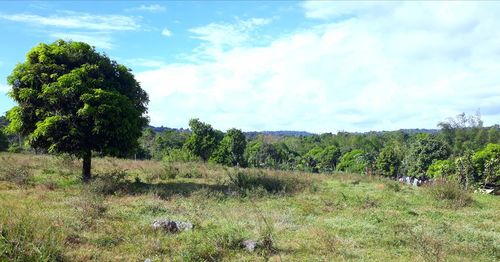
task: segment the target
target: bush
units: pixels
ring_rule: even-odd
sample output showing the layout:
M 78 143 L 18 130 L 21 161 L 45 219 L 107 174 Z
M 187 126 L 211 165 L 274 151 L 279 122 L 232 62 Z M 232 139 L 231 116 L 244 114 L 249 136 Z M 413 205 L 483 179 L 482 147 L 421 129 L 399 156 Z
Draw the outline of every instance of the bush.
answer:
M 170 149 L 166 152 L 165 153 L 162 160 L 165 162 L 169 163 L 176 162 L 185 162 L 183 163 L 189 162 L 193 162 L 200 161 L 200 158 L 194 155 L 194 154 L 187 150 L 183 149 L 171 148 L 173 149 Z
M 128 183 L 126 179 L 127 173 L 122 170 L 115 170 L 102 174 L 96 175 L 91 182 L 89 186 L 89 190 L 94 193 L 99 194 L 109 195 L 119 193 L 119 192 L 127 189 Z
M 160 179 L 163 180 L 171 179 L 175 179 L 179 173 L 179 169 L 173 166 L 168 165 L 164 165 L 163 167 L 163 171 L 165 171 L 160 175 Z
M 448 159 L 446 160 L 435 160 L 429 167 L 427 171 L 427 176 L 431 178 L 445 178 L 451 176 L 455 173 L 455 167 L 454 162 Z
M 229 187 L 237 191 L 244 196 L 251 192 L 256 192 L 263 191 L 266 193 L 276 194 L 281 193 L 290 193 L 295 191 L 299 189 L 302 185 L 302 181 L 300 181 L 291 177 L 284 177 L 272 176 L 261 171 L 254 172 L 250 171 L 238 171 L 234 173 L 227 172 L 229 180 Z
M 490 182 L 498 185 L 498 180 L 500 180 L 500 144 L 488 144 L 486 147 L 474 153 L 472 159 L 476 173 L 478 176 L 479 183 L 488 183 Z
M 451 181 L 445 180 L 436 180 L 433 184 L 428 186 L 427 189 L 431 196 L 435 199 L 439 201 L 445 201 L 446 205 L 452 207 L 463 207 L 468 206 L 472 204 L 473 200 L 469 192 L 463 189 L 456 183 Z
M 1 168 L 0 166 L 0 180 L 2 180 L 14 183 L 22 186 L 29 185 L 33 182 L 33 174 L 30 168 L 26 166 L 18 166 L 15 164 L 10 164 L 6 162 Z

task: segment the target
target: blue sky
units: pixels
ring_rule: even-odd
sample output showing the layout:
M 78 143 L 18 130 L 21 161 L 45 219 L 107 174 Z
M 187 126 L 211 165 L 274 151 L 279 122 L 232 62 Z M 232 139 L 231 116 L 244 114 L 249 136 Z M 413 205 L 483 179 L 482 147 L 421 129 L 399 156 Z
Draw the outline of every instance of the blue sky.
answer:
M 196 117 L 222 130 L 235 127 L 245 130 L 302 130 L 314 132 L 389 130 L 404 128 L 435 128 L 438 122 L 463 112 L 473 114 L 479 109 L 486 125 L 500 124 L 500 2 L 382 2 L 280 1 L 166 2 L 129 1 L 1 2 L 0 11 L 0 113 L 15 105 L 7 96 L 6 80 L 16 63 L 22 62 L 27 51 L 40 42 L 50 43 L 59 38 L 90 43 L 113 59 L 131 68 L 143 87 L 150 95 L 149 117 L 154 126 L 187 127 L 188 119 Z

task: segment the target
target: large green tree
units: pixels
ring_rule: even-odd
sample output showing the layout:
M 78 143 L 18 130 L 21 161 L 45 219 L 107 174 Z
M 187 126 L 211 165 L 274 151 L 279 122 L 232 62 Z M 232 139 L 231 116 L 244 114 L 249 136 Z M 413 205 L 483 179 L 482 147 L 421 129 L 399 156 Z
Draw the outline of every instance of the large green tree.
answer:
M 17 132 L 27 137 L 27 142 L 34 148 L 46 149 L 51 153 L 69 153 L 83 159 L 82 175 L 85 182 L 91 178 L 91 162 L 92 150 L 104 155 L 123 156 L 130 155 L 138 146 L 137 140 L 148 121 L 144 115 L 147 111 L 148 95 L 140 86 L 129 69 L 98 52 L 91 46 L 82 42 L 67 42 L 59 40 L 51 44 L 39 44 L 27 53 L 26 61 L 17 65 L 7 80 L 11 88 L 9 95 L 19 104 L 8 112 L 9 132 Z

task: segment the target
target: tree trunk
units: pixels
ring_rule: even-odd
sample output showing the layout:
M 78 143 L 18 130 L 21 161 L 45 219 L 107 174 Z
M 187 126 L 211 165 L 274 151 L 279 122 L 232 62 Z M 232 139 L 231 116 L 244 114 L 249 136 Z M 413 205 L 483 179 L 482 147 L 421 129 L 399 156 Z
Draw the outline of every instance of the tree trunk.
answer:
M 87 183 L 90 181 L 91 177 L 91 151 L 89 150 L 84 154 L 83 159 L 82 176 L 83 182 Z

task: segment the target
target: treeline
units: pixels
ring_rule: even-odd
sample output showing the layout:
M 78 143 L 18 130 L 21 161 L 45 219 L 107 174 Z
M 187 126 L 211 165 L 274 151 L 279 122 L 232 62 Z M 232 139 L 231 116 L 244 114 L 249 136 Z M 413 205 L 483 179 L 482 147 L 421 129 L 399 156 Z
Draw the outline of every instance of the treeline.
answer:
M 168 162 L 187 161 L 202 161 L 229 166 L 252 167 L 327 173 L 339 171 L 394 177 L 408 176 L 421 179 L 448 178 L 458 181 L 465 187 L 490 185 L 500 186 L 500 125 L 484 127 L 479 115 L 471 116 L 460 114 L 455 118 L 444 121 L 438 124 L 440 128 L 439 132 L 426 132 L 420 133 L 406 130 L 383 132 L 353 133 L 344 132 L 302 136 L 286 136 L 246 134 L 235 128 L 223 132 L 197 119 L 192 119 L 189 123 L 190 131 L 167 129 L 161 132 L 156 132 L 151 128 L 147 128 L 139 140 L 139 148 L 133 157 L 141 159 L 154 159 Z M 0 150 L 19 152 L 22 148 L 17 141 L 21 139 L 14 136 L 7 137 L 3 135 L 0 127 Z M 0 119 L 0 126 L 6 124 L 4 119 Z
M 264 135 L 266 134 L 246 136 L 241 130 L 231 129 L 224 133 L 197 119 L 192 119 L 189 123 L 191 132 L 180 132 L 172 130 L 156 133 L 149 129 L 145 130 L 140 142 L 138 157 L 169 161 L 203 161 L 231 166 L 266 168 L 286 170 L 298 170 L 312 172 L 327 172 L 341 171 L 397 177 L 408 176 L 424 180 L 445 177 L 457 180 L 465 187 L 484 185 L 499 185 L 500 171 L 500 127 L 496 125 L 489 127 L 484 127 L 479 115 L 471 116 L 460 114 L 455 118 L 444 121 L 438 124 L 441 129 L 437 132 L 409 132 L 405 130 L 385 132 L 352 133 L 342 132 L 335 134 L 310 135 L 297 137 Z

